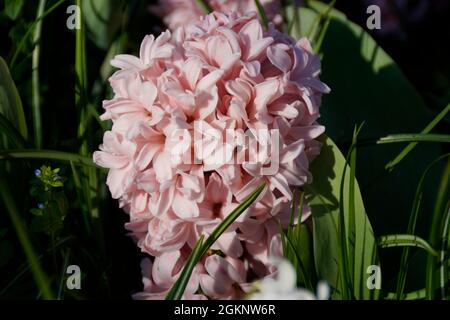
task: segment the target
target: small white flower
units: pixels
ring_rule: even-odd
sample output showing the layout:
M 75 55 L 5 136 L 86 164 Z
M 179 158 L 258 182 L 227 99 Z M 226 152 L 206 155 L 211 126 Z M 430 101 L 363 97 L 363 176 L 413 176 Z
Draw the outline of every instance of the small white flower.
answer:
M 317 293 L 316 295 L 308 290 L 303 288 L 296 288 L 296 271 L 289 261 L 282 259 L 273 259 L 273 263 L 277 268 L 277 270 L 273 277 L 268 277 L 260 281 L 258 285 L 258 291 L 249 297 L 250 300 L 329 300 L 330 289 L 327 283 L 323 281 L 320 281 L 317 286 Z

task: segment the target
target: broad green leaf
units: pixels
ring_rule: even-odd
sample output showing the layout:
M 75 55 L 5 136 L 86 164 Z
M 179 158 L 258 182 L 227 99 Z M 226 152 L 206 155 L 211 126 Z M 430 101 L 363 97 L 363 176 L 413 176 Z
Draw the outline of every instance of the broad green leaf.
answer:
M 102 49 L 107 50 L 114 36 L 122 22 L 120 15 L 121 1 L 109 0 L 88 0 L 83 2 L 83 10 L 82 10 L 86 25 L 89 31 L 89 35 L 97 46 Z
M 331 87 L 331 93 L 323 97 L 320 123 L 326 126 L 327 133 L 337 144 L 350 142 L 354 125 L 365 121 L 365 127 L 359 139 L 378 137 L 396 133 L 420 132 L 432 118 L 420 97 L 391 58 L 362 28 L 351 22 L 338 10 L 331 10 L 332 18 L 322 44 L 322 72 L 321 79 Z M 359 151 L 357 178 L 362 186 L 371 185 L 363 190 L 367 206 L 374 211 L 368 214 L 376 214 L 380 222 L 392 218 L 392 213 L 406 226 L 407 216 L 414 193 L 414 187 L 431 159 L 436 158 L 440 153 L 439 146 L 432 144 L 418 145 L 409 158 L 404 160 L 395 175 L 384 174 L 384 165 L 391 160 L 404 148 L 400 145 L 386 145 L 380 148 L 364 148 Z M 316 1 L 307 1 L 314 10 L 302 7 L 300 11 L 302 26 L 301 30 L 308 30 L 308 26 L 313 22 L 317 12 L 322 12 L 327 6 Z M 380 223 L 382 233 L 395 233 L 393 229 L 388 232 L 389 225 Z M 396 190 L 404 190 L 400 195 Z M 426 191 L 431 195 L 433 190 Z M 294 38 L 299 36 L 293 33 Z
M 291 205 L 291 215 L 289 225 L 287 231 L 283 230 L 281 221 L 279 225 L 281 236 L 283 252 L 284 257 L 292 263 L 297 273 L 297 282 L 300 286 L 305 287 L 310 290 L 315 291 L 316 285 L 315 286 L 316 280 L 313 253 L 312 236 L 308 228 L 305 223 L 299 223 L 304 210 L 305 196 L 305 192 L 294 190 Z M 296 217 L 298 219 L 298 223 L 294 225 Z
M 16 87 L 14 83 L 10 74 L 9 69 L 5 61 L 0 56 L 0 112 L 12 123 L 26 140 L 28 134 L 26 122 L 23 109 L 21 100 Z
M 318 279 L 326 280 L 335 290 L 333 294 L 333 298 L 342 298 L 343 290 L 339 277 L 343 275 L 344 270 L 339 270 L 339 261 L 340 257 L 339 250 L 339 203 L 342 174 L 346 164 L 345 158 L 331 139 L 323 135 L 320 139 L 323 144 L 322 152 L 312 164 L 311 169 L 314 179 L 312 185 L 307 189 L 311 191 L 309 202 L 312 209 L 314 253 L 315 263 Z M 345 239 L 355 239 L 348 243 L 350 255 L 347 257 L 348 261 L 343 261 L 344 266 L 351 263 L 353 272 L 351 276 L 354 288 L 350 288 L 355 298 L 360 299 L 378 298 L 379 290 L 369 290 L 366 285 L 367 276 L 367 268 L 371 265 L 379 265 L 375 239 L 372 228 L 366 214 L 358 184 L 355 180 L 354 187 L 354 215 L 353 219 L 354 227 L 354 234 L 349 235 L 349 210 L 344 210 L 345 226 Z M 344 208 L 349 208 L 349 192 L 350 170 L 346 170 L 342 199 Z
M 15 20 L 16 20 L 20 13 L 22 9 L 24 2 L 24 0 L 5 0 L 4 5 L 5 5 L 4 9 L 6 14 L 10 19 Z
M 322 43 L 321 50 L 322 71 L 321 78 L 331 89 L 331 93 L 323 97 L 319 122 L 324 125 L 328 136 L 340 146 L 350 144 L 354 125 L 365 121 L 364 129 L 359 137 L 360 140 L 400 133 L 413 133 L 422 131 L 433 118 L 433 114 L 429 112 L 421 98 L 392 59 L 362 28 L 348 20 L 345 15 L 334 8 L 331 12 L 332 18 Z M 356 174 L 364 199 L 366 208 L 374 229 L 378 234 L 392 234 L 400 231 L 405 232 L 407 228 L 408 218 L 415 191 L 421 175 L 431 160 L 437 158 L 442 152 L 438 143 L 419 143 L 391 174 L 385 170 L 385 164 L 392 160 L 404 149 L 405 145 L 399 144 L 385 144 L 381 146 L 358 149 L 358 162 Z M 327 5 L 311 0 L 307 2 L 312 9 L 302 7 L 299 9 L 302 35 L 306 34 L 318 13 L 323 12 Z M 434 196 L 437 191 L 437 183 L 433 183 L 424 191 L 423 212 L 432 212 Z M 422 235 L 428 232 L 426 224 L 420 224 L 417 229 L 418 234 Z M 439 169 L 430 173 L 430 181 L 438 181 Z M 415 278 L 413 287 L 426 287 L 420 278 Z M 291 34 L 296 38 L 300 36 L 293 27 Z
M 444 155 L 439 157 L 432 162 L 430 164 L 424 172 L 417 187 L 416 192 L 413 203 L 409 220 L 407 232 L 409 234 L 416 234 L 416 227 L 421 205 L 426 178 L 430 170 L 438 163 L 442 160 L 450 156 L 450 153 Z M 398 299 L 402 296 L 406 281 L 406 277 L 410 261 L 409 256 L 409 248 L 405 247 L 403 251 L 400 263 L 400 268 L 397 279 L 397 288 L 396 290 Z
M 296 247 L 299 248 L 298 252 L 302 262 L 306 271 L 306 275 L 310 280 L 299 278 L 300 282 L 306 283 L 309 282 L 315 283 L 317 279 L 315 272 L 315 268 L 313 248 L 313 238 L 312 234 L 305 224 L 297 225 L 296 232 L 297 240 Z

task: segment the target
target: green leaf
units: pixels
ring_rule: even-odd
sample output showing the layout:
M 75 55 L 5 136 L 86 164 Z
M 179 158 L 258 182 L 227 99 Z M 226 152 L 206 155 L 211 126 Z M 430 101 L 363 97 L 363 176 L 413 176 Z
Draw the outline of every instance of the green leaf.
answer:
M 33 39 L 34 47 L 32 55 L 32 107 L 33 121 L 34 135 L 35 147 L 39 149 L 42 147 L 43 132 L 42 131 L 41 108 L 41 102 L 39 74 L 40 46 L 40 42 L 41 38 L 42 28 L 43 19 L 40 19 L 44 12 L 46 3 L 46 0 L 40 0 L 39 3 L 36 19 L 38 21 L 36 25 L 34 30 Z
M 203 239 L 203 235 L 199 240 L 191 253 L 181 274 L 170 290 L 166 298 L 172 300 L 179 300 L 182 296 L 195 266 L 214 243 L 227 228 L 255 201 L 264 189 L 265 187 L 265 183 L 255 189 L 255 191 L 251 194 L 230 213 L 212 232 L 204 242 Z
M 304 205 L 305 192 L 301 191 L 299 201 L 297 201 L 297 190 L 294 190 L 293 195 L 290 222 L 287 231 L 283 230 L 281 222 L 279 222 L 283 252 L 283 256 L 292 263 L 297 272 L 297 281 L 299 285 L 313 291 L 315 290 L 316 277 L 315 273 L 312 240 L 312 236 L 308 228 L 304 223 L 300 223 Z M 294 225 L 294 220 L 297 216 L 298 220 L 298 223 Z
M 0 179 L 0 195 L 5 205 L 6 210 L 10 217 L 17 236 L 26 256 L 36 283 L 41 292 L 44 299 L 53 299 L 54 297 L 49 284 L 50 283 L 47 276 L 39 262 L 39 260 L 34 250 L 33 245 L 28 235 L 28 232 L 21 216 L 17 208 L 5 179 Z
M 385 137 L 380 138 L 377 142 L 377 144 L 397 143 L 412 142 L 425 142 L 446 143 L 450 143 L 450 135 L 440 134 L 426 134 L 420 133 L 418 134 L 395 134 L 389 135 Z
M 207 14 L 212 12 L 213 11 L 212 9 L 206 0 L 196 0 L 197 5 Z
M 261 20 L 263 25 L 265 28 L 267 30 L 269 23 L 268 19 L 265 13 L 264 7 L 262 5 L 259 0 L 254 0 L 256 6 Z
M 401 297 L 402 300 L 419 300 L 425 298 L 425 293 L 426 293 L 425 289 L 422 289 L 415 291 L 404 294 Z M 396 300 L 397 298 L 397 293 L 388 293 L 384 299 L 389 300 Z
M 0 113 L 4 115 L 4 117 L 10 121 L 21 134 L 23 138 L 27 139 L 28 132 L 25 118 L 21 100 L 16 87 L 14 83 L 10 74 L 9 69 L 5 61 L 0 56 Z
M 408 235 L 396 234 L 398 235 L 393 235 L 381 236 L 378 241 L 380 248 L 401 247 L 417 247 L 421 248 L 425 250 L 430 254 L 434 256 L 438 256 L 438 252 L 429 245 L 426 241 L 419 237 L 414 235 Z
M 343 195 L 340 194 L 342 174 L 346 166 L 346 160 L 331 139 L 323 135 L 320 139 L 323 145 L 321 154 L 314 161 L 311 166 L 311 171 L 314 178 L 312 185 L 306 189 L 310 192 L 309 201 L 312 212 L 314 253 L 315 263 L 318 279 L 326 280 L 334 289 L 333 298 L 344 298 L 346 289 L 340 278 L 346 270 L 342 270 L 343 266 L 351 264 L 353 270 L 350 275 L 354 287 L 350 289 L 354 298 L 361 299 L 378 298 L 379 290 L 369 290 L 366 285 L 367 269 L 369 265 L 379 265 L 376 243 L 370 223 L 366 215 L 364 205 L 357 181 L 354 182 L 353 190 L 354 214 L 354 234 L 350 235 L 348 226 L 350 221 L 349 212 L 349 192 L 350 172 L 346 172 L 343 184 Z M 341 236 L 345 239 L 354 238 L 354 242 L 348 242 L 348 252 L 347 261 L 340 261 L 341 257 L 339 245 Z M 340 206 L 339 199 L 343 198 L 344 229 L 340 229 Z M 345 234 L 341 234 L 342 230 Z
M 393 170 L 396 165 L 401 162 L 401 161 L 408 153 L 412 151 L 417 144 L 417 142 L 412 142 L 406 146 L 393 160 L 388 163 L 387 162 L 386 169 L 389 170 Z M 421 132 L 422 133 L 429 133 L 447 114 L 450 110 L 450 104 L 448 104 Z
M 440 239 L 445 225 L 443 226 L 444 219 L 448 209 L 448 202 L 450 198 L 450 159 L 448 159 L 442 175 L 436 196 L 435 204 L 432 216 L 432 222 L 430 230 L 429 241 L 430 245 L 435 247 L 442 245 L 443 239 Z M 437 264 L 439 260 L 432 256 L 428 256 L 426 268 L 426 299 L 434 299 L 434 290 L 439 286 L 438 282 L 439 276 L 437 272 L 438 268 Z
M 447 203 L 447 207 L 445 211 L 445 215 L 442 231 L 441 240 L 442 238 L 441 249 L 439 255 L 439 259 L 438 263 L 439 267 L 439 285 L 441 293 L 441 298 L 446 299 L 448 295 L 446 291 L 449 289 L 445 287 L 450 280 L 449 272 L 450 266 L 450 258 L 447 253 L 450 252 L 450 200 Z
M 265 185 L 263 184 L 255 189 L 255 191 L 250 195 L 231 212 L 214 230 L 205 241 L 203 249 L 203 255 L 210 247 L 231 224 L 255 201 L 264 189 Z
M 166 296 L 166 300 L 179 300 L 182 296 L 195 266 L 201 258 L 203 254 L 202 253 L 202 248 L 203 244 L 204 236 L 202 235 L 196 244 L 187 261 L 179 277 Z
M 89 35 L 97 46 L 102 49 L 107 50 L 109 47 L 113 37 L 121 25 L 122 21 L 121 16 L 121 1 L 109 0 L 88 0 L 83 2 L 83 9 L 82 11 L 85 23 L 89 31 Z
M 321 47 L 322 63 L 321 79 L 331 88 L 331 93 L 324 96 L 322 100 L 320 123 L 326 127 L 327 135 L 339 145 L 350 145 L 354 124 L 365 122 L 364 130 L 358 138 L 361 140 L 407 132 L 420 132 L 432 119 L 433 115 L 427 109 L 421 98 L 392 59 L 362 28 L 348 20 L 344 14 L 333 8 L 330 13 L 331 19 Z M 396 157 L 404 147 L 400 144 L 385 144 L 376 148 L 359 148 L 358 153 L 358 166 L 356 170 L 356 176 L 363 194 L 366 207 L 371 209 L 367 212 L 375 230 L 381 234 L 397 233 L 399 228 L 406 230 L 410 206 L 421 174 L 430 162 L 441 154 L 441 148 L 438 144 L 425 143 L 417 145 L 391 175 L 385 169 L 385 164 Z M 328 5 L 311 0 L 307 4 L 311 7 L 299 9 L 302 35 L 293 30 L 291 34 L 296 38 L 305 34 L 319 13 L 324 11 Z M 432 199 L 436 191 L 436 186 L 430 186 L 425 192 L 425 199 Z M 427 201 L 424 205 L 424 211 L 432 212 L 432 204 Z M 439 179 L 437 172 L 431 172 L 430 179 L 435 180 Z M 424 225 L 417 228 L 420 235 L 426 231 Z
M 449 156 L 450 154 L 446 154 L 435 159 L 427 168 L 422 175 L 418 185 L 416 191 L 412 207 L 408 225 L 407 234 L 415 234 L 417 221 L 423 198 L 423 192 L 426 178 L 430 170 L 440 161 L 445 158 Z M 397 279 L 397 287 L 396 291 L 398 300 L 402 296 L 406 281 L 406 277 L 408 269 L 409 263 L 409 248 L 404 248 L 401 259 L 399 272 Z
M 49 159 L 61 161 L 73 162 L 73 164 L 94 167 L 98 168 L 91 158 L 90 158 L 76 154 L 66 152 L 51 150 L 42 150 L 22 149 L 17 150 L 8 150 L 0 151 L 0 160 L 19 159 Z
M 5 0 L 5 12 L 8 17 L 13 20 L 16 20 L 20 13 L 23 7 L 24 1 L 25 0 Z
M 18 44 L 10 63 L 11 69 L 14 69 L 16 61 L 20 52 L 21 52 L 27 41 L 36 24 L 42 19 L 52 12 L 59 6 L 67 0 L 59 0 L 58 2 L 53 5 L 48 9 L 36 20 L 28 27 L 28 29 L 25 34 L 22 38 L 19 44 Z

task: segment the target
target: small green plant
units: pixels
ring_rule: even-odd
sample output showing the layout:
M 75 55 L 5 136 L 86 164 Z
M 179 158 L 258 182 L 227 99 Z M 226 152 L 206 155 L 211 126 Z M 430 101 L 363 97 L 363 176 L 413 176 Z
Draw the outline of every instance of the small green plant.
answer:
M 37 201 L 37 207 L 31 209 L 30 211 L 34 216 L 31 223 L 31 230 L 35 232 L 43 232 L 54 238 L 59 234 L 63 227 L 63 223 L 67 212 L 68 205 L 66 197 L 63 190 L 64 180 L 59 174 L 60 168 L 51 169 L 53 168 L 43 165 L 40 169 L 35 169 L 35 178 L 32 179 L 30 193 Z

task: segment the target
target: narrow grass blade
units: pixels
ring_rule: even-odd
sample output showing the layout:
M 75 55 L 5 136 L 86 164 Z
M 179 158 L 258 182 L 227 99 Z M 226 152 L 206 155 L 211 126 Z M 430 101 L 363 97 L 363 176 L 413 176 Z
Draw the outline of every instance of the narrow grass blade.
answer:
M 418 236 L 405 234 L 398 234 L 394 235 L 380 236 L 378 243 L 381 248 L 402 247 L 406 246 L 422 248 L 423 249 L 433 256 L 438 256 L 438 252 L 434 249 L 431 246 L 428 242 Z
M 442 233 L 442 223 L 444 220 L 446 202 L 450 199 L 450 159 L 449 159 L 444 170 L 438 190 L 434 207 L 429 238 L 429 242 L 432 246 L 436 246 L 440 245 L 440 237 Z M 434 299 L 435 295 L 435 290 L 438 286 L 437 265 L 437 258 L 428 255 L 426 269 L 426 299 Z
M 60 283 L 59 281 L 58 291 L 57 300 L 61 300 L 63 297 L 63 292 L 64 294 L 63 288 L 65 277 L 66 272 L 68 264 L 69 264 L 69 260 L 71 252 L 70 251 L 70 247 L 64 255 L 64 261 L 63 266 L 61 272 Z
M 280 233 L 282 238 L 283 248 L 284 252 L 292 252 L 294 255 L 295 261 L 293 258 L 288 259 L 292 262 L 294 260 L 298 266 L 301 275 L 305 281 L 306 288 L 310 290 L 314 290 L 314 287 L 304 265 L 303 261 L 298 252 L 299 248 L 294 245 L 292 241 L 280 225 Z
M 76 77 L 75 88 L 75 101 L 80 115 L 78 131 L 78 138 L 83 137 L 86 129 L 87 113 L 86 107 L 87 103 L 87 76 L 86 53 L 85 28 L 84 19 L 82 15 L 80 17 L 80 28 L 76 30 L 75 57 L 75 73 Z M 86 141 L 83 141 L 81 145 L 80 151 L 82 155 L 87 155 L 88 151 Z M 83 0 L 77 0 L 77 4 L 82 12 Z
M 266 31 L 268 28 L 269 22 L 265 12 L 264 8 L 260 2 L 259 0 L 254 0 L 256 6 L 260 17 L 264 27 L 265 27 Z
M 307 34 L 309 39 L 312 41 L 316 38 L 317 31 L 318 27 L 322 24 L 324 20 L 328 19 L 331 12 L 334 6 L 336 0 L 332 0 L 324 9 L 324 10 L 319 13 L 313 23 L 310 27 Z M 326 32 L 326 29 L 323 31 Z
M 450 156 L 450 154 L 446 154 L 434 160 L 426 169 L 422 175 L 419 181 L 414 198 L 409 221 L 407 230 L 407 234 L 415 234 L 415 229 L 418 216 L 421 204 L 422 199 L 425 180 L 427 176 L 429 171 L 438 163 L 443 159 Z M 403 250 L 400 264 L 399 273 L 397 279 L 397 286 L 396 290 L 398 299 L 403 295 L 408 267 L 409 250 L 408 246 Z
M 89 237 L 92 233 L 91 224 L 91 218 L 88 211 L 84 205 L 83 204 L 87 202 L 89 198 L 88 196 L 89 195 L 84 192 L 87 188 L 83 188 L 80 176 L 79 177 L 78 171 L 73 162 L 71 161 L 70 160 L 70 164 L 74 181 L 75 187 L 77 194 L 79 203 L 81 204 L 81 208 L 83 216 L 83 221 L 86 229 L 86 233 Z
M 313 184 L 305 188 L 309 191 L 308 200 L 312 213 L 313 231 L 313 242 L 315 266 L 318 278 L 326 280 L 333 289 L 332 295 L 334 299 L 376 299 L 380 293 L 379 289 L 371 290 L 366 286 L 367 268 L 372 265 L 379 265 L 378 250 L 371 225 L 365 211 L 363 198 L 357 181 L 354 182 L 355 226 L 355 243 L 350 243 L 349 227 L 349 214 L 348 205 L 350 197 L 349 190 L 350 174 L 346 168 L 351 158 L 345 158 L 334 143 L 324 135 L 318 140 L 323 143 L 322 152 L 311 165 L 310 169 L 314 177 Z M 354 273 L 350 274 L 348 264 L 354 264 Z M 348 259 L 344 259 L 344 255 L 348 257 L 348 252 L 354 252 L 354 256 Z M 351 251 L 344 248 L 342 244 L 354 246 Z M 349 279 L 351 276 L 353 280 L 353 285 Z M 344 185 L 341 184 L 345 177 Z
M 250 195 L 231 212 L 214 230 L 205 241 L 203 251 L 203 255 L 210 247 L 220 236 L 249 206 L 256 200 L 264 189 L 266 184 L 262 184 L 261 186 L 257 187 L 255 191 Z
M 203 11 L 203 12 L 207 14 L 212 12 L 213 11 L 212 9 L 206 0 L 196 0 L 196 1 L 198 5 Z
M 351 145 L 347 156 L 340 183 L 339 210 L 339 262 L 342 285 L 342 288 L 346 290 L 346 298 L 353 298 L 355 290 L 353 278 L 355 271 L 356 260 L 355 251 L 356 238 L 355 213 L 355 170 L 354 166 L 356 166 L 356 149 L 357 137 L 364 124 L 361 124 L 360 127 L 355 127 Z M 350 171 L 348 187 L 348 208 L 345 208 L 344 192 L 344 188 L 346 176 L 346 171 L 348 166 L 350 166 Z M 348 226 L 345 225 L 346 221 L 346 216 L 348 216 Z
M 48 9 L 36 20 L 33 23 L 28 29 L 24 36 L 21 40 L 19 44 L 16 49 L 10 64 L 12 70 L 14 67 L 17 59 L 20 52 L 25 44 L 26 39 L 30 36 L 36 24 L 42 19 L 52 12 L 57 8 L 63 3 L 66 1 L 64 0 L 60 0 Z
M 42 146 L 42 138 L 43 136 L 42 131 L 41 110 L 40 93 L 39 70 L 40 48 L 40 40 L 41 36 L 42 26 L 43 19 L 41 19 L 42 15 L 43 15 L 46 3 L 46 0 L 40 0 L 38 8 L 36 21 L 37 21 L 34 31 L 33 39 L 34 47 L 32 57 L 32 108 L 34 131 L 34 139 L 36 148 L 40 149 Z
M 14 201 L 6 180 L 2 178 L 0 181 L 0 195 L 10 216 L 14 228 L 17 236 L 26 256 L 35 281 L 38 288 L 41 292 L 44 299 L 49 300 L 55 299 L 49 284 L 48 278 L 41 266 L 30 239 L 29 239 L 27 231 Z
M 51 150 L 44 150 L 22 149 L 16 150 L 4 150 L 0 151 L 0 160 L 23 159 L 48 159 L 60 161 L 72 161 L 76 165 L 80 165 L 98 168 L 96 164 L 90 158 L 76 154 L 66 152 Z
M 447 296 L 446 291 L 446 284 L 450 279 L 448 272 L 449 267 L 448 265 L 448 261 L 450 257 L 447 256 L 447 252 L 449 252 L 450 224 L 450 200 L 447 205 L 442 234 L 441 239 L 441 248 L 439 256 L 439 271 L 440 277 L 439 281 L 441 296 L 441 298 L 445 300 Z
M 257 199 L 266 186 L 264 184 L 260 186 L 232 211 L 212 232 L 204 242 L 203 239 L 203 235 L 199 240 L 190 255 L 180 275 L 180 276 L 174 284 L 165 299 L 175 300 L 179 300 L 182 296 L 195 266 L 209 249 L 211 246 L 230 225 Z
M 403 158 L 407 156 L 408 153 L 412 151 L 417 144 L 417 142 L 412 142 L 405 147 L 393 160 L 388 163 L 387 164 L 385 168 L 388 170 L 393 170 L 396 165 L 401 162 Z M 420 132 L 424 134 L 425 134 L 430 132 L 447 114 L 450 110 L 450 104 L 448 104 L 427 126 Z
M 188 283 L 191 275 L 196 265 L 202 257 L 203 245 L 204 236 L 202 235 L 191 253 L 179 277 L 165 298 L 167 300 L 180 300 Z
M 28 262 L 24 262 L 17 270 L 17 274 L 12 280 L 8 282 L 6 286 L 2 288 L 0 292 L 0 296 L 3 296 L 13 285 L 29 271 L 30 271 L 31 267 L 29 263 Z M 73 236 L 69 236 L 60 240 L 56 243 L 55 247 L 61 247 L 71 240 L 73 240 Z M 41 261 L 45 254 L 41 254 L 37 256 L 37 262 Z M 47 255 L 50 252 L 52 248 L 48 248 L 46 251 Z
M 397 143 L 410 142 L 415 142 L 413 143 L 421 142 L 446 143 L 450 143 L 450 135 L 440 134 L 393 134 L 385 137 L 380 138 L 377 142 L 377 144 Z

